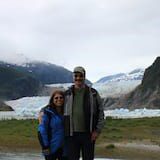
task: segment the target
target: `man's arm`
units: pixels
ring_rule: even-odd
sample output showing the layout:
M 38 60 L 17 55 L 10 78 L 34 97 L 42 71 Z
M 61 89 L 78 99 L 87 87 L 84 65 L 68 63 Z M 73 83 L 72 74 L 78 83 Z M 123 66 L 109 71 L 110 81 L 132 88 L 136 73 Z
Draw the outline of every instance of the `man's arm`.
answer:
M 101 133 L 101 131 L 104 125 L 104 111 L 101 98 L 100 97 L 97 91 L 96 98 L 96 104 L 97 102 L 96 106 L 97 104 L 98 114 L 98 120 L 95 131 L 92 132 L 92 136 L 91 137 L 92 141 L 95 141 L 100 133 Z
M 99 134 L 104 126 L 104 111 L 102 101 L 102 99 L 101 99 L 99 94 L 98 93 L 97 91 L 97 97 L 96 95 L 97 102 L 98 116 L 98 120 L 96 128 L 96 130 Z
M 42 108 L 41 109 L 38 115 L 38 120 L 40 125 L 42 122 L 42 117 L 44 114 L 44 109 L 48 107 L 48 105 Z
M 44 114 L 45 113 L 41 110 L 38 115 L 38 121 L 40 125 L 42 122 L 42 117 Z

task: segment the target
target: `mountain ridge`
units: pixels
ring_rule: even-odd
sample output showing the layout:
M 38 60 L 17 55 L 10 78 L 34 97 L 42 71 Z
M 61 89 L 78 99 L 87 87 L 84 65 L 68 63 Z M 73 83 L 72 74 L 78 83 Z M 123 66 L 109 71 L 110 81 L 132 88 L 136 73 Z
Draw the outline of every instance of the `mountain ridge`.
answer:
M 101 79 L 101 80 L 96 83 L 93 84 L 93 87 L 98 90 L 102 98 L 111 97 L 119 97 L 130 92 L 136 88 L 141 82 L 143 77 L 144 71 L 144 69 L 135 69 L 128 73 L 120 73 L 112 75 L 106 77 Z
M 159 109 L 160 107 L 160 57 L 157 57 L 153 64 L 147 68 L 146 68 L 141 84 L 136 87 L 133 91 L 117 99 L 113 98 L 115 99 L 110 100 L 111 102 L 110 101 L 109 103 L 109 98 L 104 99 L 104 104 L 105 108 L 110 109 L 121 108 L 136 109 L 140 108 L 155 109 Z
M 128 73 L 119 73 L 111 75 L 110 75 L 103 77 L 96 82 L 97 83 L 106 83 L 115 81 L 130 80 L 141 80 L 142 78 L 144 73 L 144 69 L 142 68 L 139 68 L 135 69 L 132 71 Z
M 40 61 L 41 62 L 35 61 L 31 61 L 27 63 L 15 64 L 15 62 L 10 64 L 10 63 L 4 61 L 0 61 L 0 98 L 3 99 L 14 99 L 29 96 L 43 95 L 44 92 L 49 93 L 44 90 L 48 90 L 48 87 L 44 86 L 47 84 L 66 83 L 72 83 L 73 79 L 73 77 L 72 72 L 67 69 L 63 67 L 58 65 Z M 88 80 L 85 81 L 89 84 L 91 84 L 92 83 Z

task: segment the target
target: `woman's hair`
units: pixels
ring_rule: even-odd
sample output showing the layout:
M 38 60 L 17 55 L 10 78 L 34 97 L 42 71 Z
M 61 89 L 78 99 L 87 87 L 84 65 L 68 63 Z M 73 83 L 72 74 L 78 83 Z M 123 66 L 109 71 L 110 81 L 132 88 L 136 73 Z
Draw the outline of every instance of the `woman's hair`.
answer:
M 59 90 L 55 90 L 52 94 L 50 99 L 49 102 L 49 106 L 53 106 L 54 108 L 55 105 L 53 103 L 54 96 L 57 94 L 59 94 L 63 96 L 63 98 L 65 98 L 64 93 L 63 91 Z

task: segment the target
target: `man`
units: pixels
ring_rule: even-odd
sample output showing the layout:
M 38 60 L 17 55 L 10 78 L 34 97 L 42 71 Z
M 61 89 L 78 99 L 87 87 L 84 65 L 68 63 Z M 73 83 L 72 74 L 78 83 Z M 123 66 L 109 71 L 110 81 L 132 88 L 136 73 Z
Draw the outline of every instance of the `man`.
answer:
M 104 114 L 101 100 L 99 95 L 97 91 L 94 89 L 90 87 L 85 84 L 85 79 L 86 73 L 84 68 L 79 66 L 75 67 L 73 73 L 73 77 L 74 85 L 69 88 L 65 93 L 64 117 L 64 122 L 66 138 L 66 143 L 68 151 L 68 156 L 69 160 L 79 160 L 80 156 L 80 152 L 82 151 L 82 159 L 85 160 L 93 160 L 94 158 L 94 148 L 95 142 L 97 138 L 100 133 L 104 123 Z

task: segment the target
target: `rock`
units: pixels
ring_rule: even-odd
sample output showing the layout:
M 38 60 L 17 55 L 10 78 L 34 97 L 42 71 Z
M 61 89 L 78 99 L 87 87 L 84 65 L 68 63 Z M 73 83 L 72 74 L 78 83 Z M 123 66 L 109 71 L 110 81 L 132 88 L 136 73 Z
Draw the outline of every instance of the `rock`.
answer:
M 4 102 L 0 101 L 0 111 L 14 111 L 13 108 L 5 104 Z

